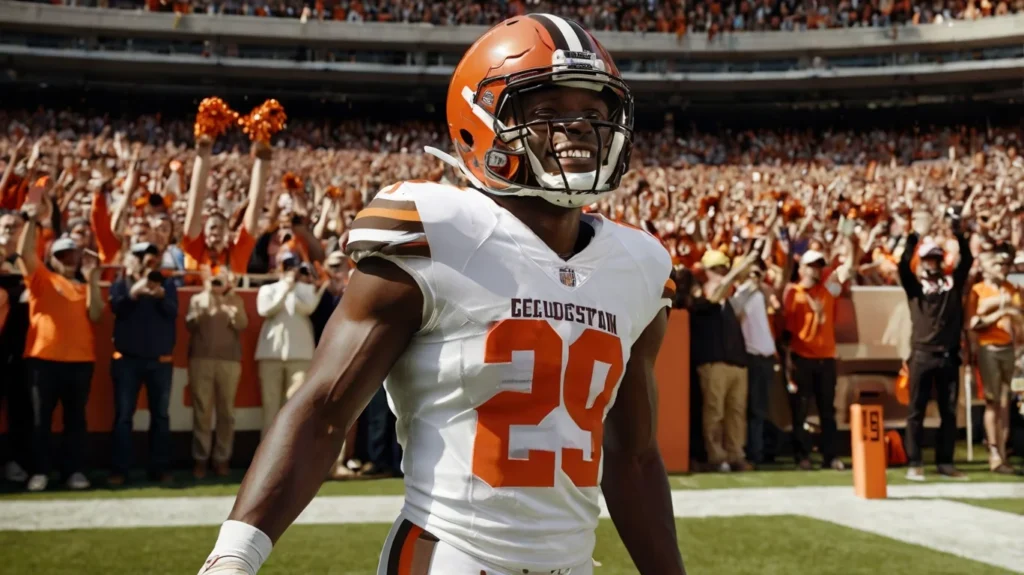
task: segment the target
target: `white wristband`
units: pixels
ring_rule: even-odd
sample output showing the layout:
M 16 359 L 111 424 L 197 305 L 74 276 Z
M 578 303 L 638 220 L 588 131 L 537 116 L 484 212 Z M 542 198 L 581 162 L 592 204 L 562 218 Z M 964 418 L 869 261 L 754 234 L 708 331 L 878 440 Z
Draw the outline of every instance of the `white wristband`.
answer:
M 272 550 L 272 542 L 266 534 L 254 526 L 241 522 L 227 519 L 222 525 L 217 542 L 207 561 L 209 565 L 210 560 L 214 560 L 218 557 L 234 557 L 240 559 L 246 563 L 251 574 L 255 575 L 269 556 Z

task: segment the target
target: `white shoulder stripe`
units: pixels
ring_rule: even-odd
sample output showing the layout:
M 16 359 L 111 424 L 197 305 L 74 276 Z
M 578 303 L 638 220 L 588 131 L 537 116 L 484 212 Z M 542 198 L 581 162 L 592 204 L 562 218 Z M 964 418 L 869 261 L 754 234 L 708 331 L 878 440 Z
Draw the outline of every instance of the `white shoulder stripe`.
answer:
M 351 243 L 362 241 L 369 241 L 386 243 L 391 244 L 402 244 L 422 240 L 427 236 L 421 232 L 408 232 L 393 230 L 385 230 L 361 228 L 350 230 L 348 240 Z
M 575 32 L 569 24 L 569 23 L 560 17 L 549 14 L 541 14 L 538 16 L 545 17 L 555 24 L 563 36 L 570 51 L 581 51 L 584 49 Z

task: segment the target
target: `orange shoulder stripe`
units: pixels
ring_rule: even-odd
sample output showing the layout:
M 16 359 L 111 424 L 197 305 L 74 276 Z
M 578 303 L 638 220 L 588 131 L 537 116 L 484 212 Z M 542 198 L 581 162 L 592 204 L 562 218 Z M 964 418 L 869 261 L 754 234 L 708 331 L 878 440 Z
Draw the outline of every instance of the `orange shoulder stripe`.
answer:
M 360 211 L 355 218 L 356 220 L 367 217 L 382 217 L 405 221 L 410 221 L 421 222 L 420 214 L 415 210 L 394 209 L 373 207 L 371 206 Z

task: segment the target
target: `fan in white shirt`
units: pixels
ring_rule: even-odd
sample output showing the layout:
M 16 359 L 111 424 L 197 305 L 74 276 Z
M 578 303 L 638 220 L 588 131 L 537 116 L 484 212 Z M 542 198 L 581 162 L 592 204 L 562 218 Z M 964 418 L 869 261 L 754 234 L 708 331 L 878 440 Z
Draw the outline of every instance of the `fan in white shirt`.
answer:
M 305 379 L 315 348 L 313 329 L 309 316 L 314 312 L 322 295 L 323 287 L 318 291 L 313 287 L 310 268 L 290 253 L 284 253 L 281 259 L 282 279 L 274 283 L 260 287 L 257 296 L 257 312 L 264 320 L 260 332 L 255 355 L 258 364 L 263 412 L 263 433 L 269 427 L 284 401 L 291 397 Z

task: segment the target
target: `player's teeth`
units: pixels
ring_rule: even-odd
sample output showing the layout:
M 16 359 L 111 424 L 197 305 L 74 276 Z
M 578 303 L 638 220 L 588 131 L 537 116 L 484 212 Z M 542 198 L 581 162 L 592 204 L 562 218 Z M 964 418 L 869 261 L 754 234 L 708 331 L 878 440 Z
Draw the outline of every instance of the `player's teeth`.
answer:
M 580 150 L 565 150 L 558 153 L 556 157 L 563 158 L 591 158 L 591 153 L 587 150 Z

